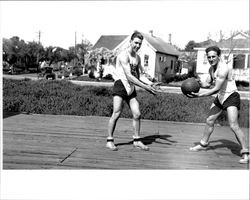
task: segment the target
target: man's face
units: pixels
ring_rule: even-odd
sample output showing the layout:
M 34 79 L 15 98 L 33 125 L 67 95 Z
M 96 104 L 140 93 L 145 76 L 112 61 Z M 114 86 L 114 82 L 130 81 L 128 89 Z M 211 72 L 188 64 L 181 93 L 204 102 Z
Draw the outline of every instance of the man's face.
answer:
M 217 52 L 213 51 L 209 51 L 207 54 L 207 58 L 210 65 L 213 66 L 217 65 L 219 61 L 219 55 L 218 57 Z
M 140 49 L 142 42 L 142 40 L 136 37 L 137 38 L 134 38 L 131 42 L 131 46 L 133 51 L 136 52 Z

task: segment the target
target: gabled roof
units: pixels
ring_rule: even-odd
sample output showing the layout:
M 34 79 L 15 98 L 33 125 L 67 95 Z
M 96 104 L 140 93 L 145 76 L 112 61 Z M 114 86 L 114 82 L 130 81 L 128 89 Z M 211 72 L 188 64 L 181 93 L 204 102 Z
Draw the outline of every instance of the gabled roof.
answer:
M 158 37 L 149 35 L 144 33 L 142 33 L 144 37 L 144 39 L 146 39 L 152 46 L 156 51 L 157 52 L 158 52 L 171 55 L 176 55 L 176 56 L 180 55 L 180 52 L 172 45 L 168 43 L 167 43 L 162 39 Z
M 144 37 L 145 40 L 154 48 L 156 52 L 158 52 L 171 55 L 176 55 L 176 56 L 180 55 L 180 53 L 174 46 L 170 44 L 165 42 L 165 41 L 158 37 L 149 35 L 144 33 L 142 33 Z M 113 50 L 120 44 L 129 36 L 127 35 L 102 35 L 93 47 L 92 50 L 99 48 L 104 47 L 110 50 Z
M 222 40 L 218 42 L 216 42 L 214 41 L 209 44 L 200 47 L 202 48 L 206 48 L 212 45 L 215 45 L 219 47 L 220 48 L 235 48 L 240 49 L 249 48 L 250 42 L 249 37 L 250 36 L 246 34 L 241 32 L 237 32 L 237 33 L 230 37 L 230 38 Z
M 203 47 L 204 46 L 210 46 L 215 44 L 216 42 L 216 41 L 209 39 L 207 40 L 206 40 L 202 42 L 199 43 L 199 46 Z
M 104 47 L 110 50 L 116 49 L 114 48 L 117 47 L 124 39 L 128 37 L 128 35 L 102 35 L 92 48 L 93 50 L 99 48 Z

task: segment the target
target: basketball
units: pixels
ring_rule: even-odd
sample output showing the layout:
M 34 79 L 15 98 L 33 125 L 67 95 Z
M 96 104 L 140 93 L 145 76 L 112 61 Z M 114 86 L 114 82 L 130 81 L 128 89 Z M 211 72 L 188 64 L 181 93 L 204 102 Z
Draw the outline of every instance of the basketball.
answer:
M 196 93 L 199 92 L 200 88 L 200 84 L 193 78 L 189 78 L 184 81 L 183 82 L 181 86 L 181 90 L 184 95 L 189 94 L 192 92 Z

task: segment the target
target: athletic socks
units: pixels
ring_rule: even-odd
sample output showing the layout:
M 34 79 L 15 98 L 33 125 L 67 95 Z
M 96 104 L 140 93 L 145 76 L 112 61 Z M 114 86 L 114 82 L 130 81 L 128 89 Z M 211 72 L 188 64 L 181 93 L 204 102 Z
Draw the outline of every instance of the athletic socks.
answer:
M 108 137 L 107 140 L 106 147 L 113 151 L 117 151 L 119 149 L 115 146 L 114 142 L 114 138 Z

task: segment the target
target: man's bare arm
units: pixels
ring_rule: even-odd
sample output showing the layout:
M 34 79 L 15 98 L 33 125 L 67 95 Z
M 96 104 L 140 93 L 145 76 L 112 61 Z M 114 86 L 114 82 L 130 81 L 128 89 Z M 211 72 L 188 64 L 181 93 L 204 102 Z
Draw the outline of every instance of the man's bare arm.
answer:
M 221 89 L 222 85 L 224 82 L 226 78 L 228 73 L 228 69 L 221 69 L 218 74 L 217 78 L 216 79 L 215 86 L 211 89 L 207 91 L 200 94 L 199 93 L 199 97 L 203 97 L 212 95 L 216 93 Z
M 154 88 L 150 86 L 145 84 L 138 79 L 134 76 L 131 73 L 130 64 L 129 66 L 128 57 L 126 56 L 120 56 L 118 60 L 122 66 L 126 76 L 129 81 L 138 86 L 148 91 L 152 92 L 156 92 Z

